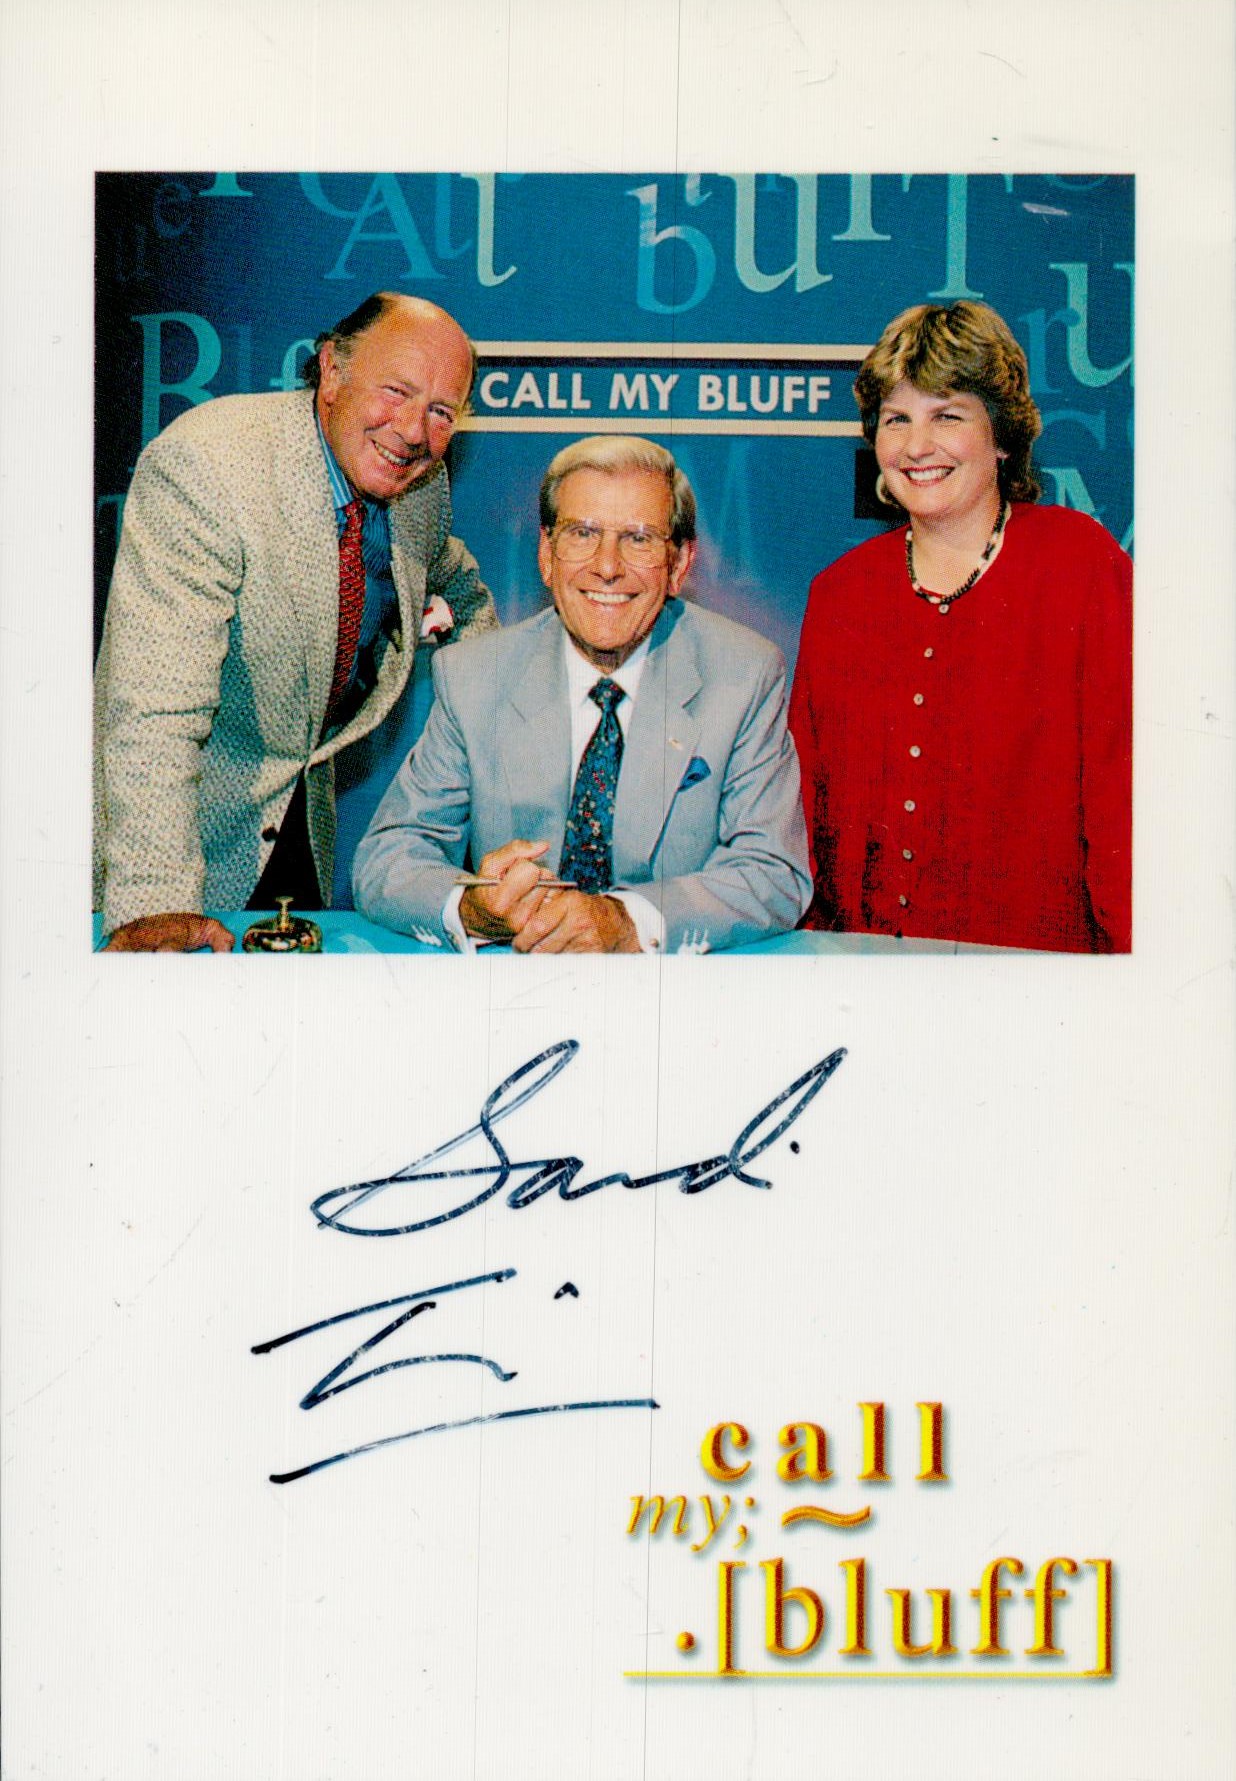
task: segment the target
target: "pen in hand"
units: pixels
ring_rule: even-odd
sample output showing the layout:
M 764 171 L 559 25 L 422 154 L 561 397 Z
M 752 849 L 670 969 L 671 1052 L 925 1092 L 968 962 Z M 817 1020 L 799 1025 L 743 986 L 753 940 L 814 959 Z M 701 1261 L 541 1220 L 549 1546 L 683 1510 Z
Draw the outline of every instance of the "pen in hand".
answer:
M 501 878 L 485 877 L 472 874 L 461 873 L 456 875 L 454 882 L 457 887 L 473 888 L 492 887 L 502 883 Z M 576 882 L 552 878 L 538 880 L 537 888 L 578 888 Z

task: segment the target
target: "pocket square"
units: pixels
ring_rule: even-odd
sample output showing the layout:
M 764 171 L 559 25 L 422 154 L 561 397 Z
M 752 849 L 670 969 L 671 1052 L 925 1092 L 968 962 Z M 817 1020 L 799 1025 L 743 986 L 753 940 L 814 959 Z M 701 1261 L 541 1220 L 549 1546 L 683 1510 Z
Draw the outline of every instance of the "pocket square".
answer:
M 427 641 L 432 638 L 446 636 L 454 627 L 454 619 L 449 606 L 441 595 L 434 595 L 425 606 L 423 613 L 420 636 Z
M 710 777 L 711 770 L 706 760 L 697 755 L 693 757 L 688 766 L 681 782 L 681 788 L 685 789 Z

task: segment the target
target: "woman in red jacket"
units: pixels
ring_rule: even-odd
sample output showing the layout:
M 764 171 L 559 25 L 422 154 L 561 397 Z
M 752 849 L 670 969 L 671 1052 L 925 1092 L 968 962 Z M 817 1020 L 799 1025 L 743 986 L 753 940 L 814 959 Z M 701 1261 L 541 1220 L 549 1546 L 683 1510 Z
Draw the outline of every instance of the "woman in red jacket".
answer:
M 801 762 L 816 885 L 807 926 L 1071 952 L 1122 952 L 1130 949 L 1131 807 L 1131 564 L 1104 527 L 1076 511 L 1040 505 L 1030 450 L 1041 429 L 1023 353 L 1000 316 L 982 303 L 910 308 L 890 323 L 860 369 L 855 388 L 864 433 L 876 450 L 881 498 L 905 510 L 910 525 L 859 546 L 814 579 L 804 624 L 789 717 Z

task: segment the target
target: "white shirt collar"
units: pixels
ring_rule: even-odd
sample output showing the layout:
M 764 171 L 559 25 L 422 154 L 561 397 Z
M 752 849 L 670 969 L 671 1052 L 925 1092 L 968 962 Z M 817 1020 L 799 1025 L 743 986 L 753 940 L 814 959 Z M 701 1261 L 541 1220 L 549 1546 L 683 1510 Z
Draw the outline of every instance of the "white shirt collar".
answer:
M 604 674 L 579 651 L 564 628 L 563 639 L 569 699 L 572 710 L 581 710 L 586 706 L 595 713 L 596 708 L 589 695 L 591 689 Z M 649 635 L 637 647 L 621 666 L 609 676 L 626 693 L 626 699 L 618 708 L 621 718 L 634 703 L 651 643 Z

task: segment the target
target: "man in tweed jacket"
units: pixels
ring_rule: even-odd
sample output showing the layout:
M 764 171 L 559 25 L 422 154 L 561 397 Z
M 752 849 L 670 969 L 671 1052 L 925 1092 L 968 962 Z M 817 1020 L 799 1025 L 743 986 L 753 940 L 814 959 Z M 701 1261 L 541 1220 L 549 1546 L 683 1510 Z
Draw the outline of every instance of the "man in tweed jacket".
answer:
M 475 360 L 467 338 L 448 314 L 427 301 L 383 293 L 369 299 L 319 342 L 305 391 L 214 399 L 183 414 L 142 452 L 128 497 L 95 681 L 95 897 L 114 948 L 132 950 L 230 949 L 234 937 L 203 908 L 240 908 L 276 887 L 262 876 L 278 844 L 329 899 L 334 850 L 333 756 L 383 721 L 408 683 L 416 641 L 431 620 L 454 638 L 493 627 L 497 620 L 473 558 L 450 532 L 449 484 L 441 461 L 471 386 Z M 339 622 L 341 497 L 365 500 L 366 603 L 373 610 L 370 521 L 389 533 L 389 571 L 379 562 L 390 605 L 327 722 Z

